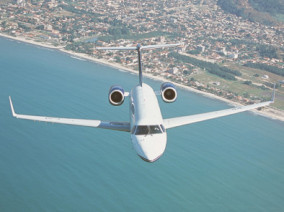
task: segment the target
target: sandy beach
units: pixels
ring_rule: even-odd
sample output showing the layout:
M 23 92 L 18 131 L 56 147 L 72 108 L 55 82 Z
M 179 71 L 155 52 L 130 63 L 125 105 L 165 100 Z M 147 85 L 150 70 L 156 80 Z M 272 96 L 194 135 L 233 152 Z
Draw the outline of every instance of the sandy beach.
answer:
M 64 46 L 60 46 L 56 47 L 51 44 L 38 42 L 22 37 L 15 37 L 7 35 L 0 33 L 0 36 L 10 39 L 35 45 L 47 48 L 55 49 L 62 52 L 69 54 L 71 56 L 88 60 L 93 62 L 102 64 L 118 69 L 130 72 L 138 75 L 138 72 L 129 68 L 128 68 L 116 63 L 111 63 L 106 60 L 102 59 L 98 59 L 93 57 L 86 54 L 73 52 L 74 51 L 68 51 L 64 49 Z M 267 107 L 261 110 L 262 111 L 254 110 L 251 112 L 273 119 L 277 120 L 284 121 L 284 111 L 281 111 L 277 109 L 274 109 L 273 106 L 271 107 Z M 241 104 L 215 95 L 213 94 L 208 93 L 183 85 L 172 82 L 172 83 L 181 88 L 191 92 L 194 92 L 207 97 L 217 99 L 219 100 L 235 106 L 240 106 Z M 166 80 L 162 77 L 152 75 L 148 73 L 143 73 L 143 76 L 162 82 Z

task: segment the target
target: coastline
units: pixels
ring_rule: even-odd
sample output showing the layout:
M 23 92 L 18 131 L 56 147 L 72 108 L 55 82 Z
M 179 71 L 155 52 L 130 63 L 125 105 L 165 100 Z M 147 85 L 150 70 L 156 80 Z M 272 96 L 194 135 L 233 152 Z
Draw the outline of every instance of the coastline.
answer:
M 0 36 L 3 37 L 14 40 L 30 44 L 60 51 L 70 55 L 70 56 L 74 56 L 74 58 L 85 59 L 89 61 L 109 66 L 116 69 L 123 70 L 128 72 L 133 73 L 138 75 L 138 72 L 133 70 L 133 69 L 128 68 L 116 63 L 111 63 L 104 59 L 98 59 L 83 53 L 78 53 L 71 51 L 66 50 L 65 51 L 64 46 L 60 46 L 56 47 L 51 44 L 43 43 L 27 39 L 28 38 L 22 37 L 15 37 L 4 34 L 0 32 Z M 242 104 L 227 99 L 222 97 L 217 96 L 213 94 L 204 92 L 184 85 L 173 82 L 172 83 L 181 88 L 187 91 L 197 93 L 206 97 L 216 99 L 227 103 L 234 106 L 239 106 Z M 277 109 L 275 109 L 270 106 L 268 108 L 267 106 L 264 110 L 258 111 L 260 110 L 252 110 L 252 112 L 265 117 L 275 120 L 284 121 L 284 111 L 281 111 Z M 151 79 L 163 82 L 166 80 L 163 77 L 155 76 L 151 74 L 147 73 L 143 73 L 144 76 Z

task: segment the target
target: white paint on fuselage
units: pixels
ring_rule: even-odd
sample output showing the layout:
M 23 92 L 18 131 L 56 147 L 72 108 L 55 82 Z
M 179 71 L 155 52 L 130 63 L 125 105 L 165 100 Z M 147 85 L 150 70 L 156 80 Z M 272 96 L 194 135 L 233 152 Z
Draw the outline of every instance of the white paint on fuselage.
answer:
M 132 130 L 131 134 L 131 138 L 134 148 L 139 156 L 143 159 L 149 162 L 153 162 L 157 160 L 164 152 L 166 147 L 167 139 L 167 135 L 165 131 L 161 133 L 156 134 L 136 135 L 132 132 L 135 126 L 150 126 L 157 125 L 161 127 L 163 124 L 163 120 L 157 98 L 155 93 L 151 87 L 143 82 L 142 86 L 139 85 L 132 89 L 130 96 L 130 125 Z

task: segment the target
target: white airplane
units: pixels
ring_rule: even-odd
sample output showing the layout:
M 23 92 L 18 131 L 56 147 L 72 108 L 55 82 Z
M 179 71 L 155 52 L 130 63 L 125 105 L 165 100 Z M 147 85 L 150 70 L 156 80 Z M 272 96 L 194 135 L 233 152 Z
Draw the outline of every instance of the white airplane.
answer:
M 109 91 L 109 101 L 112 105 L 117 106 L 121 105 L 124 101 L 125 97 L 129 96 L 130 114 L 130 122 L 115 122 L 96 120 L 61 118 L 17 114 L 14 109 L 11 98 L 9 97 L 10 104 L 13 116 L 17 118 L 31 120 L 72 125 L 86 126 L 121 131 L 130 132 L 132 143 L 138 155 L 144 160 L 148 162 L 153 162 L 161 157 L 165 150 L 167 142 L 167 130 L 176 127 L 234 114 L 262 107 L 267 106 L 274 102 L 275 94 L 275 88 L 273 93 L 272 100 L 260 103 L 228 109 L 200 114 L 166 119 L 162 117 L 156 94 L 150 86 L 142 82 L 141 50 L 178 46 L 180 44 L 172 44 L 158 45 L 142 46 L 139 44 L 135 47 L 108 47 L 96 48 L 103 50 L 137 50 L 138 54 L 139 68 L 139 84 L 132 89 L 130 93 L 124 91 L 124 89 L 120 86 L 112 86 Z M 168 103 L 174 102 L 177 97 L 177 92 L 175 87 L 171 82 L 166 82 L 161 85 L 160 94 L 163 100 Z

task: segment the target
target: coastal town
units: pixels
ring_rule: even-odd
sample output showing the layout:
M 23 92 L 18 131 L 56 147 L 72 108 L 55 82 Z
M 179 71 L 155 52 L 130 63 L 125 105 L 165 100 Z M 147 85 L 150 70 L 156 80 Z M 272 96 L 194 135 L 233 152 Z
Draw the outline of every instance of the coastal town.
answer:
M 180 43 L 181 45 L 174 49 L 170 49 L 143 51 L 143 69 L 145 73 L 168 80 L 236 102 L 247 104 L 263 101 L 269 99 L 275 82 L 277 85 L 277 101 L 273 107 L 281 113 L 284 109 L 284 91 L 283 87 L 284 79 L 284 23 L 280 22 L 276 25 L 266 25 L 250 21 L 225 12 L 219 6 L 216 0 L 204 0 L 132 1 L 128 0 L 114 1 L 94 1 L 86 0 L 82 1 L 44 0 L 18 0 L 16 1 L 5 1 L 0 6 L 0 33 L 16 38 L 22 38 L 36 42 L 46 44 L 65 51 L 83 54 L 98 60 L 113 64 L 126 69 L 137 70 L 137 56 L 135 52 L 106 51 L 100 51 L 95 48 L 99 46 L 134 46 L 138 43 L 145 45 L 171 43 Z

